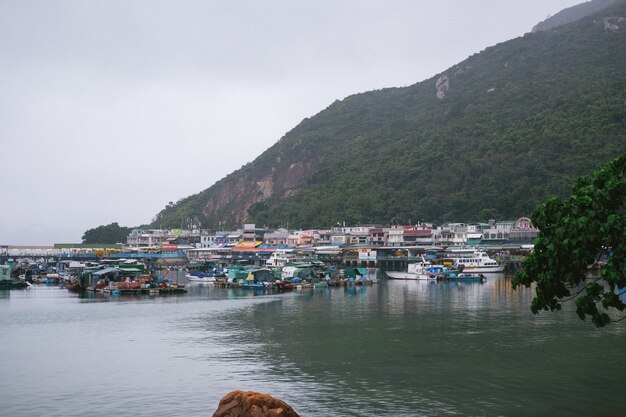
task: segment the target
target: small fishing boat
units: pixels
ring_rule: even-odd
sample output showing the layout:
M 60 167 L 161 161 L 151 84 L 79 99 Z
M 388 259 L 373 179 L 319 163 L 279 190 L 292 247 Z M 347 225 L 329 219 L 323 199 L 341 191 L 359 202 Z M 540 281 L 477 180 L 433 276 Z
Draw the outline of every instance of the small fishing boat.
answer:
M 240 284 L 240 288 L 247 289 L 252 289 L 259 290 L 271 288 L 269 282 L 245 282 Z
M 233 278 L 233 282 L 238 283 L 240 288 L 253 289 L 268 289 L 273 286 L 271 282 L 273 279 L 272 271 L 267 268 L 258 268 L 253 266 L 249 266 L 237 272 L 235 278 Z
M 209 276 L 201 277 L 193 275 L 186 275 L 187 280 L 190 282 L 207 282 L 212 283 L 216 281 L 216 277 Z
M 370 271 L 370 268 L 364 268 L 352 267 L 350 268 L 346 268 L 340 271 L 340 275 L 346 280 L 349 285 L 353 284 L 358 285 L 369 284 L 373 284 L 376 280 L 376 270 Z M 331 282 L 326 282 L 329 284 Z
M 266 267 L 277 267 L 281 268 L 287 265 L 290 260 L 285 250 L 278 250 L 280 251 L 273 252 L 270 256 L 266 262 Z
M 462 272 L 458 274 L 450 274 L 444 278 L 451 281 L 470 282 L 485 282 L 486 278 L 484 274 L 480 273 L 472 273 Z
M 294 283 L 289 281 L 281 280 L 276 280 L 274 283 L 275 288 L 280 291 L 294 290 Z
M 31 286 L 31 284 L 26 281 L 13 279 L 8 279 L 10 280 L 0 280 L 0 289 L 4 290 L 7 289 L 21 289 L 26 288 Z
M 433 265 L 422 257 L 422 261 L 409 263 L 407 267 L 407 271 L 403 272 L 397 271 L 386 271 L 387 276 L 391 279 L 404 280 L 433 280 L 437 279 L 438 274 L 428 269 Z
M 71 291 L 78 292 L 86 290 L 86 286 L 79 281 L 75 281 L 68 284 L 67 285 L 67 290 Z
M 201 271 L 194 271 L 186 275 L 186 277 L 189 282 L 211 282 L 211 283 L 216 281 L 216 277 L 213 275 L 211 275 Z
M 32 285 L 24 279 L 18 279 L 12 278 L 12 274 L 13 270 L 11 266 L 7 265 L 0 265 L 0 289 L 17 289 L 26 288 Z

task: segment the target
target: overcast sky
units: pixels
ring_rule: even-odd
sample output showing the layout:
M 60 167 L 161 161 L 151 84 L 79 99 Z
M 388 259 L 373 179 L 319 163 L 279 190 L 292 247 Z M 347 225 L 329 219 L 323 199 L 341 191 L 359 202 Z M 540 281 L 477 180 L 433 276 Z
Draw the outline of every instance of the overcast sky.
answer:
M 0 0 L 0 244 L 37 245 L 80 242 L 84 230 L 113 222 L 129 227 L 147 223 L 168 203 L 199 192 L 256 157 L 306 117 L 317 113 L 337 99 L 373 89 L 410 85 L 430 77 L 489 46 L 523 35 L 545 17 L 582 1 L 574 0 L 273 0 L 227 1 L 87 0 L 61 1 Z

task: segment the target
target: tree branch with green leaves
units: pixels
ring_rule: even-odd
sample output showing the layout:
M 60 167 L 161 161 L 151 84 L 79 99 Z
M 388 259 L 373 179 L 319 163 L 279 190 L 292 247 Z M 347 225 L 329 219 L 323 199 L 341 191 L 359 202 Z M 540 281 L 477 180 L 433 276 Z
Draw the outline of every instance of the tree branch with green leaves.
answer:
M 535 208 L 531 218 L 540 231 L 532 254 L 525 260 L 523 268 L 517 273 L 513 281 L 514 287 L 535 285 L 535 295 L 531 305 L 532 312 L 561 310 L 562 302 L 575 298 L 577 316 L 584 320 L 588 315 L 596 326 L 603 327 L 612 321 L 608 313 L 613 309 L 623 311 L 626 306 L 621 297 L 626 286 L 626 153 L 598 169 L 590 177 L 580 177 L 576 182 L 571 196 L 564 201 L 553 197 Z M 598 264 L 602 259 L 599 276 L 591 274 L 590 268 Z

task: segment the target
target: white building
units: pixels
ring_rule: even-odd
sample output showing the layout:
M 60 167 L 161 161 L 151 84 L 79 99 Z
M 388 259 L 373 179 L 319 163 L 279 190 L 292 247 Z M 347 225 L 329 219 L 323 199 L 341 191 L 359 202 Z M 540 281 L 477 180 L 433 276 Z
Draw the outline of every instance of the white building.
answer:
M 387 244 L 391 246 L 400 246 L 404 244 L 404 227 L 394 227 L 392 228 L 386 229 L 387 233 Z
M 167 239 L 170 235 L 169 230 L 163 229 L 150 229 L 146 230 L 142 229 L 133 229 L 127 237 L 127 246 L 131 248 L 144 248 L 158 246 L 167 241 Z

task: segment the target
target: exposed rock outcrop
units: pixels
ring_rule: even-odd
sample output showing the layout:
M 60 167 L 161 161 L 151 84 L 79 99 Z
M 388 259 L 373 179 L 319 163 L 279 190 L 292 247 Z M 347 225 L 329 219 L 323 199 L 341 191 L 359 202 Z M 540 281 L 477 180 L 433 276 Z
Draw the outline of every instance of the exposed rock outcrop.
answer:
M 446 75 L 442 75 L 436 82 L 436 97 L 441 100 L 441 99 L 445 98 L 445 94 L 449 89 L 449 79 Z
M 227 394 L 221 399 L 217 410 L 214 412 L 213 417 L 299 417 L 299 415 L 285 402 L 270 395 L 252 391 L 245 391 L 237 390 Z
M 247 221 L 250 208 L 258 203 L 264 202 L 276 196 L 292 195 L 297 193 L 301 186 L 303 181 L 314 172 L 320 159 L 301 144 L 295 148 L 301 148 L 292 153 L 286 159 L 281 152 L 274 152 L 273 158 L 274 162 L 261 167 L 246 166 L 221 180 L 212 187 L 210 198 L 207 198 L 202 210 L 203 215 L 211 221 L 222 220 L 226 219 L 230 223 L 241 224 Z M 283 140 L 283 144 L 289 143 Z
M 607 17 L 603 19 L 604 27 L 605 31 L 614 33 L 619 31 L 620 27 L 615 23 L 620 23 L 624 21 L 624 17 Z

